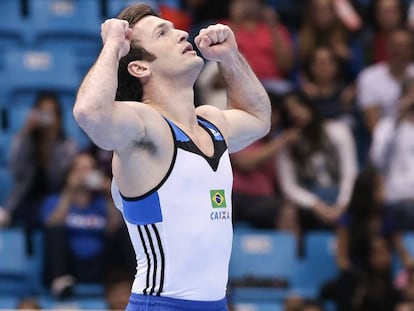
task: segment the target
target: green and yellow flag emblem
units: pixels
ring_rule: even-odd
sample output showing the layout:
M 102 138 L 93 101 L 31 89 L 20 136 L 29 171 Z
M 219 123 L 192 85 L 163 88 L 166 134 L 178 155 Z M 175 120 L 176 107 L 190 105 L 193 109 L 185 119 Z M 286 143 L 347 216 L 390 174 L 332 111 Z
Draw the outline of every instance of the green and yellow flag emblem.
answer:
M 210 195 L 213 209 L 214 208 L 225 208 L 226 206 L 226 202 L 224 190 L 210 190 Z

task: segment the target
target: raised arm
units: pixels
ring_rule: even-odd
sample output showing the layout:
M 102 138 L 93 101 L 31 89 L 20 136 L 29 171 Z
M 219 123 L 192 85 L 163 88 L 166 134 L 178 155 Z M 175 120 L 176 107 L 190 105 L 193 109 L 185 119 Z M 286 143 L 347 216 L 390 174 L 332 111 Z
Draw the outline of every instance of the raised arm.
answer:
M 79 125 L 88 135 L 95 144 L 104 149 L 109 150 L 113 150 L 121 148 L 129 142 L 139 137 L 143 131 L 142 123 L 134 107 L 138 103 L 115 102 L 115 98 L 118 82 L 118 66 L 120 58 L 129 52 L 132 32 L 127 21 L 116 19 L 109 19 L 102 24 L 101 28 L 102 32 L 103 48 L 97 60 L 84 79 L 79 88 L 73 112 L 75 118 Z
M 251 69 L 247 62 L 237 50 L 237 45 L 234 34 L 228 26 L 217 24 L 201 30 L 199 35 L 195 39 L 195 43 L 205 58 L 218 62 L 219 68 L 226 84 L 229 105 L 231 108 L 223 112 L 227 121 L 228 147 L 230 152 L 235 152 L 245 147 L 254 141 L 268 133 L 270 126 L 271 107 L 269 98 L 264 88 Z

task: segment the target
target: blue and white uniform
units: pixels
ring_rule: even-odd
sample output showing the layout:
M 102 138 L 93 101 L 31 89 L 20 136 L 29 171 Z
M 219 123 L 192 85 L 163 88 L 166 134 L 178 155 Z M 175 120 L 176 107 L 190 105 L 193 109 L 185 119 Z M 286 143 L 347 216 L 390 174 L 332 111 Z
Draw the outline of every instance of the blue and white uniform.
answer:
M 122 212 L 129 231 L 130 237 L 137 256 L 137 272 L 131 293 L 148 296 L 163 297 L 184 300 L 217 302 L 225 298 L 232 241 L 231 196 L 233 177 L 227 146 L 221 133 L 215 126 L 205 119 L 198 117 L 199 125 L 209 133 L 214 143 L 214 155 L 209 157 L 202 153 L 185 132 L 168 120 L 175 143 L 175 151 L 169 171 L 159 185 L 144 195 L 134 198 L 125 198 L 119 191 L 114 180 L 112 191 L 115 204 Z

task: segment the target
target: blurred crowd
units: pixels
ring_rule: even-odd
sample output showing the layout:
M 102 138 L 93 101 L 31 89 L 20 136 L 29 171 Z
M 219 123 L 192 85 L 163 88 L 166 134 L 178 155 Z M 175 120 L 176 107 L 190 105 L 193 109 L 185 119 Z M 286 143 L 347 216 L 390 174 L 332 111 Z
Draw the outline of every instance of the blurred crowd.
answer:
M 171 1 L 145 1 L 159 9 L 163 17 L 172 20 L 177 28 L 187 30 L 191 41 L 202 27 L 218 22 L 227 24 L 235 33 L 239 49 L 267 90 L 272 104 L 272 129 L 268 135 L 240 152 L 231 155 L 234 172 L 233 211 L 234 226 L 289 231 L 300 241 L 309 230 L 327 230 L 337 234 L 337 264 L 342 273 L 321 288 L 320 299 L 335 301 L 339 310 L 414 310 L 414 259 L 402 241 L 403 234 L 414 229 L 414 2 L 403 0 L 181 0 Z M 135 272 L 135 257 L 120 214 L 114 207 L 111 197 L 111 153 L 91 145 L 82 149 L 65 132 L 62 126 L 62 110 L 57 94 L 44 90 L 38 97 L 24 125 L 12 140 L 9 168 L 15 184 L 0 213 L 0 225 L 5 226 L 22 226 L 27 232 L 29 253 L 31 231 L 43 230 L 45 242 L 44 282 L 57 297 L 68 295 L 75 282 L 103 282 L 111 289 L 114 284 L 129 284 Z M 207 104 L 227 108 L 226 87 L 215 64 L 207 61 L 195 86 L 197 105 Z M 286 301 L 286 310 L 323 310 L 317 302 L 295 304 Z M 393 273 L 391 256 L 398 254 L 404 268 L 398 276 Z

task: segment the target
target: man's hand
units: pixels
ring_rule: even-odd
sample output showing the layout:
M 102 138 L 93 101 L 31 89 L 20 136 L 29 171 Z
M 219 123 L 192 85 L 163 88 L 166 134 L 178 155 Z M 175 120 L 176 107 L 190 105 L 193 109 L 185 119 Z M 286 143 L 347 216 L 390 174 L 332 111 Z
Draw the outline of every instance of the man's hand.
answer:
M 101 26 L 101 35 L 104 46 L 106 44 L 114 44 L 118 47 L 119 51 L 118 55 L 119 59 L 124 56 L 128 53 L 130 49 L 130 45 L 132 38 L 132 30 L 129 26 L 129 23 L 127 21 L 113 18 L 105 21 Z
M 237 53 L 238 48 L 234 34 L 231 29 L 227 26 L 222 24 L 215 24 L 217 25 L 212 25 L 207 28 L 202 29 L 199 34 L 194 40 L 197 47 L 205 58 L 212 61 L 221 62 L 226 60 L 230 58 Z

